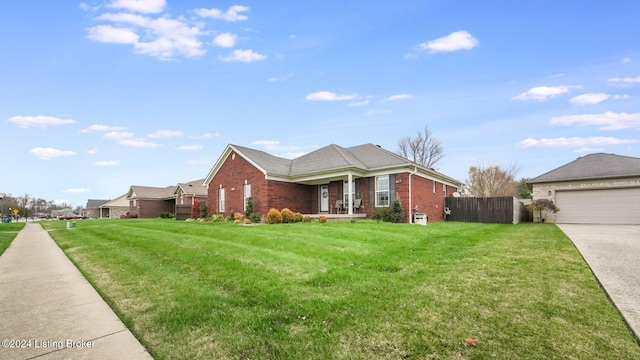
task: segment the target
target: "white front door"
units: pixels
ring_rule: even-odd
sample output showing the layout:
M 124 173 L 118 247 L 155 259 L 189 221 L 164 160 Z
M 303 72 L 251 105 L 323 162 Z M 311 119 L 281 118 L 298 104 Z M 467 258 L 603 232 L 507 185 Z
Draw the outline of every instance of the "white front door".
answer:
M 320 188 L 320 212 L 328 212 L 329 210 L 329 185 L 321 185 Z

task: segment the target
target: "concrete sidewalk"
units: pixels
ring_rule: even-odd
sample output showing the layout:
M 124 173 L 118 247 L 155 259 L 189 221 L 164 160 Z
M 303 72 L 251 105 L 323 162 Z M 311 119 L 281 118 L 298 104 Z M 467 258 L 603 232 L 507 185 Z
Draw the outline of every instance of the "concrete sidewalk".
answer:
M 569 237 L 588 264 L 597 278 L 636 336 L 640 339 L 640 225 L 606 225 L 584 224 L 556 224 L 560 229 Z
M 38 223 L 29 223 L 17 236 L 11 245 L 0 258 L 0 359 L 153 359 L 149 354 L 59 248 L 44 229 Z

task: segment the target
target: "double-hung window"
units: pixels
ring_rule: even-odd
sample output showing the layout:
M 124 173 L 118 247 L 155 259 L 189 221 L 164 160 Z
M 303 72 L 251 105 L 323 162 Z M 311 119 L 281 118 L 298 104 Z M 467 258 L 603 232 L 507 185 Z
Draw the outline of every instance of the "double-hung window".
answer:
M 376 183 L 375 182 L 376 203 L 376 207 L 382 207 L 389 206 L 390 198 L 389 175 L 379 176 L 375 177 Z

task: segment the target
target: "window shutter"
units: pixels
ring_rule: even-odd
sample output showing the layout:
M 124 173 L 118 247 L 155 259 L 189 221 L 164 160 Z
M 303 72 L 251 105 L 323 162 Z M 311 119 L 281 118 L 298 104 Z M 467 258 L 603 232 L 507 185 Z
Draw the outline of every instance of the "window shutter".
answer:
M 338 192 L 337 199 L 340 200 L 344 200 L 343 197 L 343 181 L 338 181 Z
M 389 177 L 389 205 L 391 205 L 396 199 L 396 181 L 395 183 L 396 175 L 394 174 L 390 174 Z
M 368 206 L 371 208 L 375 207 L 375 177 L 369 177 L 368 180 L 369 187 L 369 191 L 368 202 L 369 200 Z

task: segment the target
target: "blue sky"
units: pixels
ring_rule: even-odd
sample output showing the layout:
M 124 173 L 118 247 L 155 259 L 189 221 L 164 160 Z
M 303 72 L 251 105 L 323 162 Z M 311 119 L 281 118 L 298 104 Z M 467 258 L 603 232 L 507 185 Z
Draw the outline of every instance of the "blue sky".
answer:
M 521 177 L 534 177 L 589 153 L 602 152 L 640 157 L 640 2 L 634 0 L 606 1 L 368 1 L 241 1 L 111 0 L 99 1 L 7 0 L 0 5 L 0 136 L 3 149 L 0 192 L 63 201 L 74 206 L 85 205 L 87 199 L 112 199 L 128 191 L 130 185 L 168 186 L 205 177 L 229 142 L 290 158 L 333 143 L 346 147 L 372 142 L 395 152 L 398 138 L 414 135 L 426 125 L 442 143 L 446 155 L 436 169 L 463 182 L 471 165 L 518 163 Z

